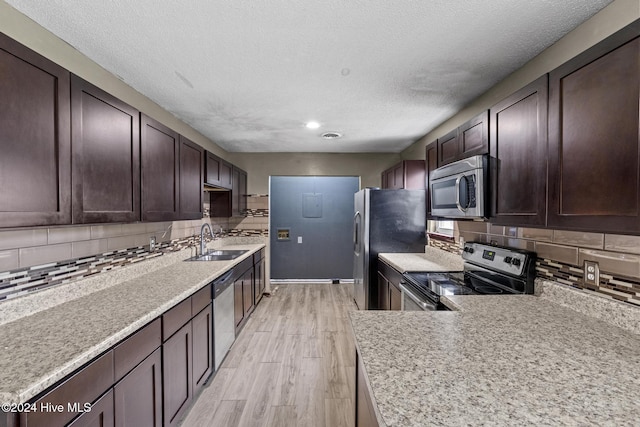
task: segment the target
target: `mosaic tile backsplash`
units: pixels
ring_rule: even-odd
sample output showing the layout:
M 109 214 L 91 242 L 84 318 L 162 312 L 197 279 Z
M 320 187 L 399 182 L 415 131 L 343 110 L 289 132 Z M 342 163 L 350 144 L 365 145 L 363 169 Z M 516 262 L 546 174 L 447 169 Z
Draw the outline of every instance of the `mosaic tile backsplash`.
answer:
M 269 201 L 267 195 L 248 195 L 247 200 L 247 210 L 239 217 L 157 223 L 122 224 L 25 229 L 0 231 L 0 302 L 39 290 L 67 283 L 173 252 L 189 247 L 195 248 L 199 243 L 199 231 L 203 222 L 209 222 L 215 231 L 222 228 L 225 232 L 216 237 L 268 237 Z M 152 235 L 158 242 L 154 250 L 150 252 L 148 242 Z M 2 263 L 2 259 L 17 258 L 22 255 L 24 263 L 19 261 Z M 206 240 L 211 240 L 207 234 Z
M 138 247 L 107 252 L 92 256 L 82 257 L 78 259 L 49 263 L 11 271 L 0 273 L 0 302 L 39 290 L 81 279 L 97 274 L 122 267 L 126 265 L 161 256 L 166 253 L 178 251 L 188 247 L 196 247 L 200 240 L 199 236 L 191 236 L 191 237 L 160 244 L 151 252 L 148 247 Z

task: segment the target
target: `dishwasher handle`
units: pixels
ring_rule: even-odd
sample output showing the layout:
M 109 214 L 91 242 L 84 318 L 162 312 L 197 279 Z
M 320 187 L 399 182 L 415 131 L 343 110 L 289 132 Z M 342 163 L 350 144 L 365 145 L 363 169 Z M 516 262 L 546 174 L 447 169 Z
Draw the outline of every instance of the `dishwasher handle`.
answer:
M 235 269 L 232 269 L 212 282 L 213 290 L 213 297 L 214 299 L 218 296 L 233 283 L 233 277 Z

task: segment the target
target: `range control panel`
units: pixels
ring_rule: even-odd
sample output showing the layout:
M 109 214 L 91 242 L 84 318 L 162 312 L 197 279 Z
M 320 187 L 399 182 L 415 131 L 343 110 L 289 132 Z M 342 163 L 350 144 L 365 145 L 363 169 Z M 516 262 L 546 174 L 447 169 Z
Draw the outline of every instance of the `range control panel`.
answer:
M 462 255 L 463 259 L 468 262 L 493 270 L 516 276 L 522 276 L 524 273 L 531 255 L 525 251 L 521 251 L 478 243 L 466 243 Z

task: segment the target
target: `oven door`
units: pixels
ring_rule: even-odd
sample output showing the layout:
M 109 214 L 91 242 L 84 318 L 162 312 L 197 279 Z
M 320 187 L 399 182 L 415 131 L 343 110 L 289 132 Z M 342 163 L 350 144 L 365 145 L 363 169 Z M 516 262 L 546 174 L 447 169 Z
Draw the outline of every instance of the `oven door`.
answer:
M 401 311 L 433 311 L 438 310 L 438 304 L 433 302 L 429 300 L 426 301 L 418 297 L 401 282 L 400 284 L 401 298 Z

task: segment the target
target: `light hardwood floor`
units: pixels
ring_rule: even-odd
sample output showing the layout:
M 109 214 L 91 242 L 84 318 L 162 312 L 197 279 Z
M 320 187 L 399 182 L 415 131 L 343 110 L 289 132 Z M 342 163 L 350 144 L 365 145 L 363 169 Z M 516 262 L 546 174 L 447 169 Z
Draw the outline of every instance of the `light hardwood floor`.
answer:
M 351 284 L 288 284 L 279 285 L 271 297 L 264 297 L 237 338 L 222 366 L 200 396 L 183 422 L 182 427 L 201 426 L 305 426 L 339 427 L 354 426 L 355 367 L 355 349 L 350 329 L 347 311 L 356 308 L 351 296 Z

